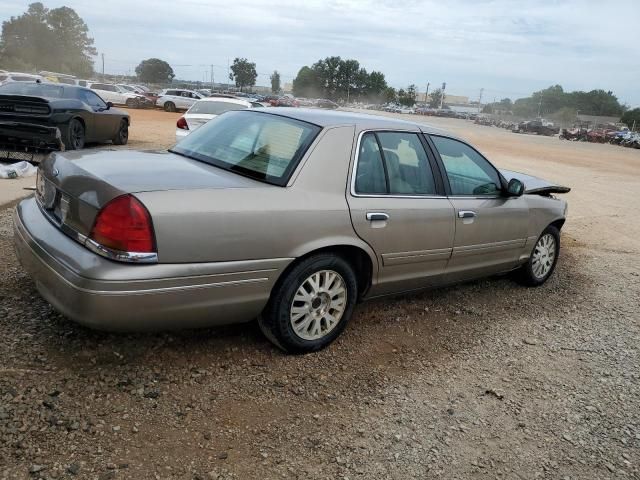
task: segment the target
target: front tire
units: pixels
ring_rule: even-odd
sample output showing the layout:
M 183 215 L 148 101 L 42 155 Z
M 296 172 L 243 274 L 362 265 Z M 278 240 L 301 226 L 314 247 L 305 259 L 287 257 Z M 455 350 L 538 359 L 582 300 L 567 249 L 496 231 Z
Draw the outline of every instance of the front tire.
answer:
M 289 353 L 304 353 L 317 351 L 325 347 L 335 340 L 345 328 L 353 312 L 358 292 L 356 276 L 351 265 L 340 256 L 324 253 L 311 256 L 294 266 L 276 285 L 268 304 L 258 321 L 260 327 L 267 338 L 280 348 Z
M 68 150 L 79 150 L 83 148 L 85 144 L 85 129 L 81 121 L 75 118 L 70 121 L 67 132 L 67 136 L 65 144 L 65 148 Z
M 560 249 L 560 234 L 558 229 L 554 225 L 549 225 L 541 234 L 537 241 L 529 260 L 517 271 L 517 280 L 522 284 L 527 286 L 536 287 L 545 283 L 551 275 L 555 269 L 559 255 Z
M 128 123 L 125 119 L 121 119 L 120 126 L 118 132 L 112 141 L 114 145 L 126 145 L 128 141 Z
M 131 108 L 136 109 L 140 107 L 139 101 L 136 99 L 127 99 L 125 105 L 129 108 Z
M 176 112 L 176 107 L 174 103 L 172 102 L 166 102 L 164 105 L 164 110 L 167 112 Z

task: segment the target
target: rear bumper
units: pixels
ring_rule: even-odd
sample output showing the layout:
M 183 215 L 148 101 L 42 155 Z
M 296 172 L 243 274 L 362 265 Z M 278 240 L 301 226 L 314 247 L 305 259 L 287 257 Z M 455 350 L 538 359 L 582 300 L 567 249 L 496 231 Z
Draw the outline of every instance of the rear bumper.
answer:
M 24 161 L 41 162 L 52 151 L 64 149 L 60 131 L 58 127 L 25 122 L 11 121 L 0 121 L 0 159 L 11 161 Z
M 14 213 L 14 243 L 19 260 L 34 281 L 39 292 L 54 308 L 72 320 L 92 328 L 116 331 L 146 331 L 202 327 L 250 321 L 260 313 L 266 304 L 275 281 L 291 259 L 279 259 L 189 264 L 130 265 L 114 262 L 98 256 L 62 233 L 43 216 L 34 199 L 30 198 L 20 202 Z

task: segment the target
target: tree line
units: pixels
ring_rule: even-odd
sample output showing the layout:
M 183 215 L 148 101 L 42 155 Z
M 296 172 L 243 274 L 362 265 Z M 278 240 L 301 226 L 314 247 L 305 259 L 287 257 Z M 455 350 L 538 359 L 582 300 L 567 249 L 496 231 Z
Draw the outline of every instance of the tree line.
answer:
M 355 59 L 343 59 L 339 56 L 332 56 L 319 60 L 310 66 L 303 66 L 293 81 L 293 95 L 300 97 L 325 98 L 335 101 L 369 101 L 379 103 L 396 101 L 409 106 L 416 103 L 416 85 L 411 85 L 406 89 L 397 90 L 389 86 L 383 73 L 376 70 L 369 72 Z
M 30 71 L 47 70 L 87 77 L 93 74 L 93 58 L 97 53 L 85 22 L 73 9 L 64 6 L 52 9 L 45 8 L 41 2 L 29 4 L 27 11 L 23 14 L 3 22 L 0 40 L 0 64 L 5 68 L 21 71 Z
M 487 104 L 482 111 L 488 113 L 509 113 L 521 117 L 548 116 L 565 117 L 569 120 L 574 120 L 577 114 L 607 116 L 620 116 L 625 112 L 626 108 L 611 91 L 607 91 L 600 89 L 592 90 L 588 92 L 582 91 L 565 92 L 561 85 L 554 85 L 542 90 L 534 92 L 531 96 L 513 101 L 507 97 L 497 102 Z

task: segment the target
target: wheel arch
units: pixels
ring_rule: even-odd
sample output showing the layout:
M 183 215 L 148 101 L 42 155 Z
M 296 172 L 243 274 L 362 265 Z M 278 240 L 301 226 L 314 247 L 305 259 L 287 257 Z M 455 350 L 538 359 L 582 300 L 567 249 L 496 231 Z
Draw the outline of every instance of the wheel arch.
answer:
M 358 300 L 366 295 L 372 284 L 378 267 L 375 254 L 365 246 L 342 242 L 340 243 L 323 245 L 308 249 L 299 255 L 295 255 L 295 259 L 281 272 L 272 290 L 277 289 L 282 281 L 295 266 L 302 261 L 314 255 L 325 253 L 331 253 L 339 256 L 352 266 L 358 283 Z
M 566 219 L 565 218 L 561 218 L 551 222 L 549 225 L 553 226 L 559 230 L 557 231 L 561 231 L 562 228 L 565 223 Z

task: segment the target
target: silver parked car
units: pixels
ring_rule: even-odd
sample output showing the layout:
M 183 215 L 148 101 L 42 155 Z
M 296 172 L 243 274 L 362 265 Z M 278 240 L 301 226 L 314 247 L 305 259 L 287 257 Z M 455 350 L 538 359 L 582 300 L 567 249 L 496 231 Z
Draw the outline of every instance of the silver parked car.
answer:
M 453 283 L 513 270 L 520 281 L 532 287 L 546 282 L 557 263 L 567 203 L 552 196 L 569 190 L 533 177 L 499 170 L 469 144 L 445 132 L 422 125 L 380 117 L 332 111 L 280 108 L 275 112 L 251 109 L 224 113 L 193 132 L 167 153 L 126 151 L 55 152 L 40 166 L 35 197 L 20 202 L 14 214 L 15 242 L 19 258 L 44 298 L 67 317 L 91 327 L 112 330 L 153 330 L 216 325 L 257 319 L 268 339 L 289 352 L 315 351 L 327 345 L 343 331 L 359 300 Z
M 219 97 L 209 97 L 199 100 L 190 107 L 183 116 L 178 119 L 176 123 L 176 141 L 179 141 L 204 124 L 219 115 L 228 111 L 248 109 L 253 107 L 252 103 L 243 99 L 228 97 Z

